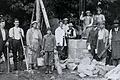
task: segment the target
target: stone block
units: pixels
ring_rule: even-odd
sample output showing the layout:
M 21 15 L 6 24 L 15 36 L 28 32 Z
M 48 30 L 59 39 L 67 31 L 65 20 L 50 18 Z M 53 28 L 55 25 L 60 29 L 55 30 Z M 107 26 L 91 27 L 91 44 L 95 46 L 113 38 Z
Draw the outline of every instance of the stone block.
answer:
M 86 47 L 86 40 L 78 39 L 69 39 L 68 42 L 68 48 L 76 48 L 85 49 Z

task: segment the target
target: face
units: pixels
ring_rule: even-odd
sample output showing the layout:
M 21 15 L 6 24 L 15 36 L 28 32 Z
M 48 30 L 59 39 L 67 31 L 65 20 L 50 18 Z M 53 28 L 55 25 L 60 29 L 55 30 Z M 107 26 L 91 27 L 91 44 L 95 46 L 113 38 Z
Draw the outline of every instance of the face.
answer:
M 86 13 L 88 17 L 89 15 L 90 17 L 90 13 Z
M 101 11 L 99 9 L 97 13 L 100 14 L 101 14 Z
M 101 24 L 100 27 L 100 29 L 102 29 L 106 26 L 102 24 Z
M 35 23 L 33 24 L 33 28 L 37 28 L 37 25 L 39 24 Z
M 51 30 L 49 30 L 48 29 L 47 34 L 51 34 Z
M 72 26 L 69 26 L 70 29 L 72 29 Z
M 0 23 L 1 28 L 4 28 L 5 26 L 5 21 Z
M 60 21 L 59 25 L 62 29 L 63 27 L 63 23 L 61 22 Z
M 114 24 L 114 27 L 118 27 L 119 24 Z
M 15 21 L 14 23 L 15 27 L 18 27 L 19 25 L 19 21 Z
M 65 19 L 64 24 L 67 24 L 69 22 L 66 20 Z

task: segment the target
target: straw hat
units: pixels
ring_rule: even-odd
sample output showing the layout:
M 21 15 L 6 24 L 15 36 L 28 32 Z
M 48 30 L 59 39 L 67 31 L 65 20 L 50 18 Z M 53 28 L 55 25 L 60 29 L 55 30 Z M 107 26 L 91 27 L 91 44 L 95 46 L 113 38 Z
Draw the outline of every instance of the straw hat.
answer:
M 90 13 L 89 9 L 87 12 L 86 10 L 86 13 Z
M 39 23 L 37 21 L 33 21 L 31 24 L 33 25 L 35 23 Z
M 69 26 L 73 26 L 73 24 L 71 23 L 69 23 Z
M 119 24 L 119 20 L 114 20 L 114 24 Z
M 62 19 L 65 21 L 66 21 L 69 19 L 67 18 Z

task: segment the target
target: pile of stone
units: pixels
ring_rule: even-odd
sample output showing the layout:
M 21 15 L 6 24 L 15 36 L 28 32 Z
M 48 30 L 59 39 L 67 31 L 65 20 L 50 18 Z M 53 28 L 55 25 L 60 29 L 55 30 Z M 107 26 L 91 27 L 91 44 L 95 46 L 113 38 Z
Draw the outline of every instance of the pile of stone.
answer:
M 74 72 L 82 78 L 87 77 L 93 77 L 104 76 L 106 73 L 108 74 L 106 77 L 109 77 L 107 76 L 111 73 L 107 73 L 107 71 L 108 72 L 115 68 L 115 66 L 113 66 L 105 65 L 105 62 L 104 61 L 100 62 L 93 59 L 92 56 L 86 48 L 86 40 L 72 40 L 72 39 L 68 41 L 69 44 L 68 48 L 69 58 L 63 61 L 58 61 L 56 58 L 57 63 L 56 61 L 57 66 L 56 64 L 59 75 L 60 74 L 61 74 L 63 69 L 67 68 L 68 69 L 72 72 Z
M 105 79 L 108 80 L 120 80 L 120 63 L 118 66 L 111 70 L 106 74 L 105 75 Z

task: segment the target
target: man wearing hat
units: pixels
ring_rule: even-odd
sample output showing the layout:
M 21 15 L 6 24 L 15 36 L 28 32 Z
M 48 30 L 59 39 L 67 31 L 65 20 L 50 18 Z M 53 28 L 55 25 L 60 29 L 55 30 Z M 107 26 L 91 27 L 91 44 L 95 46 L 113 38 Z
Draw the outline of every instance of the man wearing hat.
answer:
M 24 38 L 24 33 L 23 29 L 19 27 L 19 20 L 17 19 L 14 20 L 14 24 L 15 26 L 11 28 L 10 27 L 9 33 L 9 37 L 10 37 L 12 41 L 11 40 L 12 44 L 11 42 L 12 48 L 13 57 L 14 65 L 14 70 L 19 70 L 17 69 L 22 70 L 23 58 L 24 60 L 23 52 L 23 48 L 21 40 L 21 38 Z M 19 65 L 20 66 L 17 66 L 17 62 Z
M 37 66 L 37 60 L 38 54 L 39 54 L 41 50 L 42 40 L 42 36 L 41 32 L 38 28 L 38 22 L 36 21 L 34 21 L 30 24 L 33 26 L 29 29 L 28 30 L 26 36 L 26 42 L 28 51 L 27 55 L 28 54 L 29 61 L 29 65 L 30 69 L 35 68 L 36 70 Z
M 66 33 L 69 28 L 68 19 L 69 18 L 64 18 L 63 21 L 63 29 L 65 32 Z
M 95 52 L 96 47 L 97 45 L 98 31 L 97 25 L 93 25 L 92 28 L 89 33 L 87 40 L 87 47 L 90 53 L 92 54 L 93 58 L 94 59 L 99 60 Z
M 113 29 L 110 30 L 109 41 L 109 43 L 111 47 L 112 53 L 113 65 L 118 66 L 116 65 L 120 64 L 120 30 L 119 21 L 118 20 L 114 20 L 114 22 Z
M 67 38 L 71 39 L 76 38 L 76 32 L 74 28 L 73 29 L 73 24 L 71 23 L 69 23 L 69 29 L 67 31 Z
M 7 47 L 9 44 L 9 40 L 8 39 L 9 35 L 7 34 L 9 34 L 7 30 L 3 27 L 5 27 L 5 21 L 6 20 L 2 19 L 0 21 L 0 62 L 4 61 L 2 59 L 2 51 L 3 53 L 6 61 L 7 59 Z
M 67 50 L 67 45 L 65 37 L 65 32 L 63 28 L 63 22 L 61 21 L 59 21 L 59 26 L 55 31 L 56 47 L 57 46 L 58 53 L 60 60 L 64 60 L 68 57 L 67 55 L 67 51 L 66 48 Z
M 90 30 L 91 30 L 91 27 L 93 23 L 93 17 L 89 16 L 91 15 L 90 11 L 86 11 L 86 16 L 83 16 L 83 12 L 84 13 L 83 11 L 80 17 L 80 21 L 81 19 L 83 22 L 83 34 L 82 38 L 87 38 Z
M 98 56 L 100 56 L 103 50 L 107 47 L 109 35 L 109 31 L 106 29 L 105 28 L 105 24 L 106 23 L 103 22 L 99 23 L 98 27 L 99 26 L 98 36 L 97 34 L 98 38 L 97 39 L 97 47 L 96 52 Z M 105 55 L 103 55 L 103 57 L 101 59 L 105 57 Z

